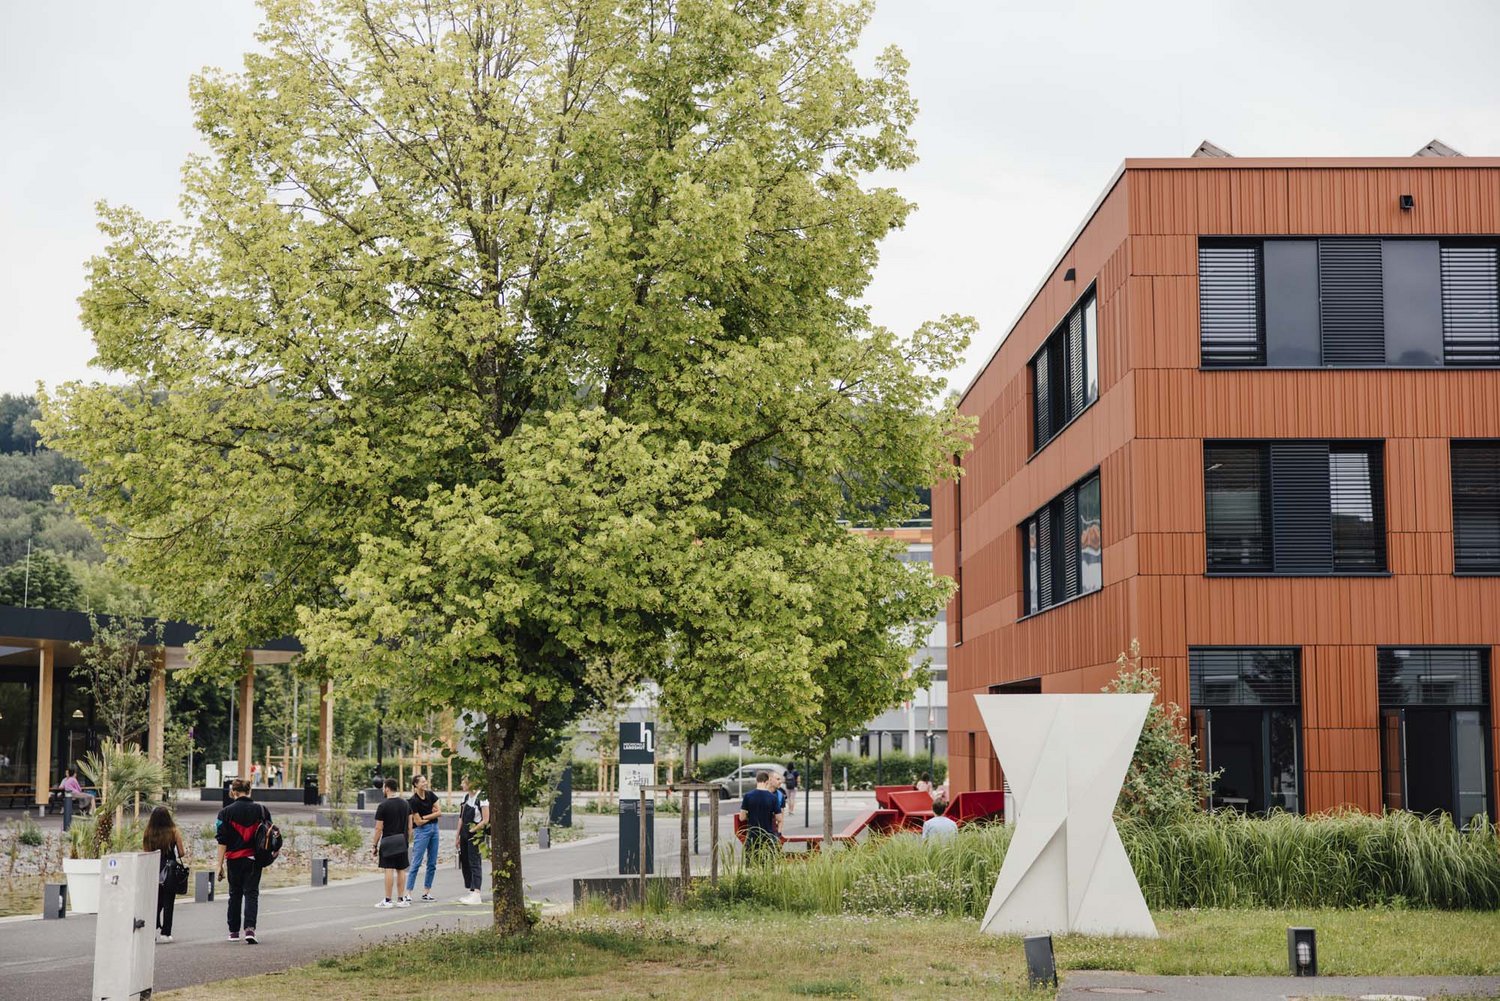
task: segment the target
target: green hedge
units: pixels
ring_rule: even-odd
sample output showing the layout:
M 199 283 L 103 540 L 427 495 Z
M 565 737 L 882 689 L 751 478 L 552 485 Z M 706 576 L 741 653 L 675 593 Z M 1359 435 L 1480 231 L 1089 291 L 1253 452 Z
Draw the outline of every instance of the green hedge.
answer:
M 1500 909 L 1500 837 L 1493 826 L 1482 824 L 1461 832 L 1448 821 L 1401 813 L 1379 816 L 1349 813 L 1307 818 L 1284 814 L 1258 820 L 1223 811 L 1157 827 L 1121 821 L 1119 831 L 1149 906 L 1156 908 L 1229 907 L 1284 908 L 1390 906 L 1454 909 Z M 716 892 L 703 887 L 695 898 L 704 906 L 743 901 L 790 911 L 981 917 L 985 910 L 1013 829 L 1004 825 L 974 825 L 945 842 L 925 843 L 911 834 L 878 839 L 850 850 L 824 854 L 796 865 L 731 868 Z
M 836 789 L 844 789 L 844 770 L 847 766 L 849 789 L 872 789 L 877 783 L 877 763 L 875 757 L 861 758 L 855 754 L 834 754 L 834 784 Z M 927 756 L 886 751 L 879 768 L 882 784 L 892 785 L 910 783 L 929 768 Z M 740 757 L 736 755 L 715 755 L 701 758 L 699 772 L 706 781 L 730 775 L 740 767 Z M 597 785 L 598 767 L 597 759 L 574 760 L 573 788 L 577 791 L 594 791 Z M 811 766 L 799 759 L 798 765 L 804 776 L 803 788 L 822 789 L 821 762 L 815 762 Z M 933 763 L 935 784 L 941 784 L 947 773 L 947 761 L 939 756 Z M 747 751 L 744 762 L 772 761 L 784 764 L 790 759 L 754 754 Z M 665 764 L 659 761 L 658 766 L 661 780 L 666 780 Z

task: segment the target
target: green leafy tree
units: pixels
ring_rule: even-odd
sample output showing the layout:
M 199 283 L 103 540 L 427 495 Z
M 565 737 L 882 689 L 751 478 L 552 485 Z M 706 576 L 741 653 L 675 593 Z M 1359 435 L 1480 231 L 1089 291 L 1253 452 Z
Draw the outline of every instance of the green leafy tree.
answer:
M 80 663 L 72 671 L 93 703 L 96 721 L 112 747 L 122 748 L 142 735 L 148 722 L 149 708 L 149 669 L 162 654 L 162 627 L 159 621 L 148 627 L 138 613 L 128 613 L 102 619 L 90 612 L 91 642 L 74 644 L 80 654 Z
M 1196 738 L 1190 734 L 1180 707 L 1161 698 L 1160 679 L 1154 669 L 1142 662 L 1139 641 L 1132 639 L 1129 649 L 1117 658 L 1117 676 L 1103 690 L 1108 693 L 1151 694 L 1154 699 L 1148 712 L 1116 806 L 1117 816 L 1137 818 L 1152 824 L 1166 823 L 1200 810 L 1209 797 L 1215 777 L 1199 768 Z
M 81 603 L 81 590 L 67 560 L 46 549 L 34 549 L 28 557 L 24 556 L 0 572 L 0 604 L 38 608 L 65 610 L 77 610 Z
M 748 724 L 755 747 L 784 754 L 812 753 L 823 765 L 823 822 L 825 843 L 833 844 L 833 744 L 862 730 L 869 720 L 910 697 L 928 681 L 925 665 L 914 671 L 909 657 L 925 643 L 926 624 L 945 606 L 953 590 L 951 579 L 933 579 L 929 565 L 905 563 L 899 558 L 906 544 L 895 540 L 843 533 L 798 553 L 799 577 L 809 583 L 812 618 L 806 635 L 813 645 L 807 689 L 784 701 L 763 697 L 737 715 Z
M 890 523 L 917 510 L 917 489 L 949 471 L 967 424 L 933 403 L 973 324 L 951 316 L 903 338 L 871 324 L 861 304 L 881 238 L 905 219 L 910 204 L 866 176 L 910 165 L 912 105 L 899 52 L 886 51 L 868 76 L 851 59 L 871 6 L 834 0 L 659 4 L 267 0 L 261 51 L 236 75 L 209 73 L 193 81 L 193 98 L 208 151 L 185 168 L 184 225 L 151 222 L 126 208 L 100 209 L 109 249 L 93 263 L 82 306 L 102 364 L 124 375 L 125 386 L 67 386 L 43 401 L 46 438 L 88 469 L 70 501 L 169 611 L 206 627 L 194 653 L 203 670 L 235 671 L 241 649 L 296 628 L 354 700 L 384 692 L 394 713 L 448 705 L 472 714 L 494 811 L 490 845 L 498 929 L 526 929 L 518 824 L 523 763 L 531 748 L 600 701 L 591 676 L 647 676 L 683 649 L 732 709 L 772 687 L 784 707 L 812 707 L 815 607 L 799 554 L 841 533 L 837 519 Z

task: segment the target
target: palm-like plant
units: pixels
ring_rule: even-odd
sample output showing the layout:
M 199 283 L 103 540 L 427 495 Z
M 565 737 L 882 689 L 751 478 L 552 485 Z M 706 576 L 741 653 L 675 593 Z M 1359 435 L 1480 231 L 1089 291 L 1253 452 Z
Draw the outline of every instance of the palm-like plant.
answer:
M 101 795 L 94 832 L 95 858 L 102 853 L 103 847 L 109 843 L 114 826 L 122 817 L 125 804 L 139 795 L 149 801 L 161 797 L 167 783 L 165 766 L 152 761 L 137 748 L 105 745 L 97 753 L 86 755 L 79 763 L 80 769 L 91 783 L 99 787 Z

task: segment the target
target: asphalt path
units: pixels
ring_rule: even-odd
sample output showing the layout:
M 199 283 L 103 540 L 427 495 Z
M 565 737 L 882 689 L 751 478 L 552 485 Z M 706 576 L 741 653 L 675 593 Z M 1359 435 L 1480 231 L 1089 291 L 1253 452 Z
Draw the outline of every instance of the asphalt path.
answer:
M 386 938 L 434 929 L 483 928 L 490 920 L 489 906 L 469 907 L 453 903 L 464 890 L 456 867 L 446 866 L 438 870 L 435 886 L 436 903 L 414 902 L 409 909 L 376 909 L 384 889 L 379 875 L 363 875 L 321 887 L 288 887 L 262 891 L 257 926 L 259 945 L 227 941 L 225 886 L 218 901 L 200 904 L 179 897 L 174 914 L 174 943 L 156 947 L 155 991 L 163 991 L 258 973 L 278 971 L 358 949 Z M 96 919 L 91 915 L 72 915 L 63 920 L 0 919 L 0 999 L 7 1001 L 49 1001 L 90 996 Z M 522 856 L 529 898 L 558 906 L 571 906 L 573 878 L 618 875 L 618 821 L 615 816 L 586 816 L 583 839 L 544 849 L 527 849 Z M 663 815 L 655 822 L 656 873 L 675 874 L 678 870 L 679 817 Z M 694 858 L 694 871 L 707 871 L 708 818 L 700 817 L 700 854 Z M 735 804 L 722 804 L 720 834 L 729 840 Z M 857 808 L 835 808 L 835 821 L 841 825 Z M 803 826 L 801 814 L 786 827 L 787 833 L 799 833 Z M 820 827 L 817 811 L 813 811 L 812 828 Z

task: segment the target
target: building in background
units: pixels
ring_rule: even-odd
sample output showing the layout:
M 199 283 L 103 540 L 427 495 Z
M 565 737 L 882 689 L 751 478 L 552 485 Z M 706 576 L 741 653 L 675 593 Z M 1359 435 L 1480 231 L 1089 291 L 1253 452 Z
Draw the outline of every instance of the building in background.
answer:
M 1187 710 L 1208 768 L 1222 770 L 1214 805 L 1252 811 L 1401 808 L 1495 817 L 1497 741 L 1494 705 L 1500 615 L 1500 159 L 1464 158 L 1436 142 L 1409 159 L 1234 159 L 1206 145 L 1195 158 L 1126 161 L 959 406 L 980 422 L 962 481 L 934 489 L 936 569 L 961 585 L 949 609 L 950 759 L 955 789 L 997 788 L 1003 780 L 975 708 L 975 693 L 1098 691 L 1114 676 L 1116 655 L 1139 637 L 1146 664 L 1160 672 L 1164 696 Z

